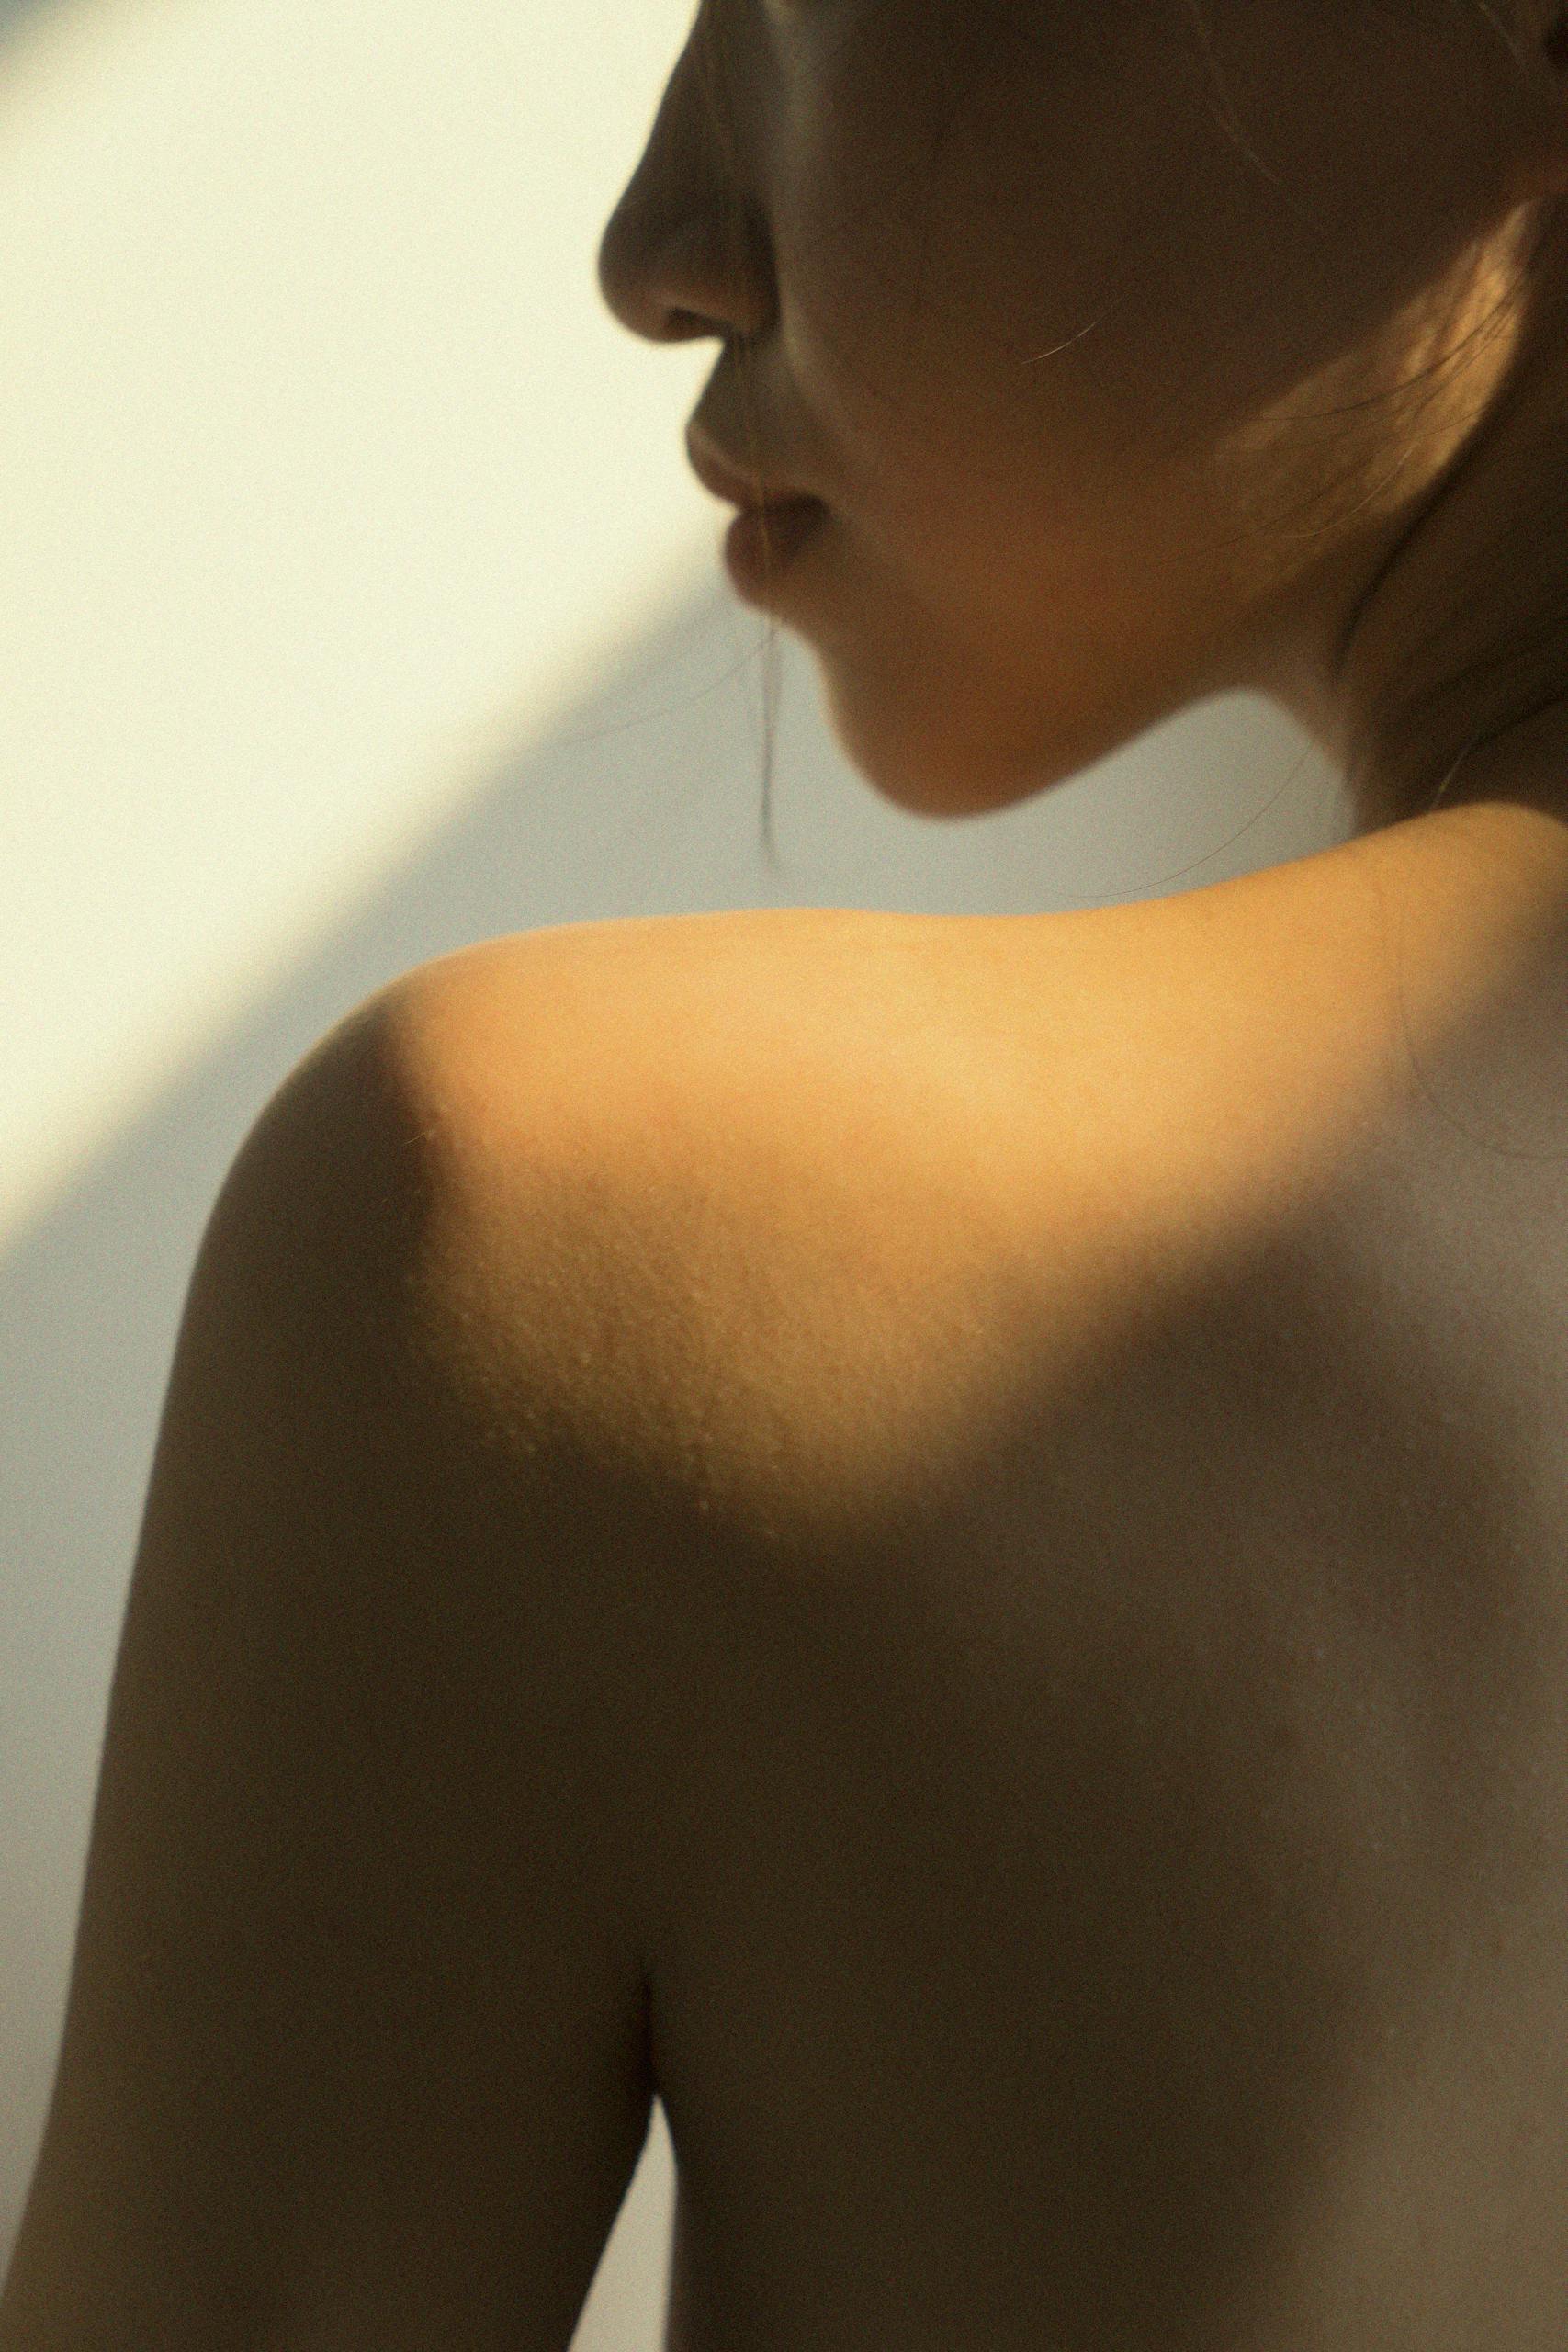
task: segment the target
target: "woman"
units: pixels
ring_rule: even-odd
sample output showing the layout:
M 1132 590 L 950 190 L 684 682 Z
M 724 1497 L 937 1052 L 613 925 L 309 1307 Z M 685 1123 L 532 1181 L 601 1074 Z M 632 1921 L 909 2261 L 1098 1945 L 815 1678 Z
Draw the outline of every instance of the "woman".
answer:
M 1568 11 L 1525 0 L 705 0 L 601 255 L 605 296 L 637 333 L 726 344 L 690 437 L 694 463 L 740 503 L 819 502 L 739 535 L 736 580 L 811 647 L 846 752 L 876 790 L 928 816 L 993 810 L 1069 777 L 1198 698 L 1253 686 L 1294 713 L 1343 766 L 1357 826 L 1336 850 L 1212 888 L 1080 914 L 961 922 L 804 911 L 529 933 L 423 967 L 334 1031 L 266 1110 L 214 1210 L 182 1327 L 116 1679 L 56 2097 L 0 2315 L 0 2352 L 566 2347 L 660 2097 L 680 2168 L 670 2341 L 694 2351 L 1556 2352 L 1568 2338 Z

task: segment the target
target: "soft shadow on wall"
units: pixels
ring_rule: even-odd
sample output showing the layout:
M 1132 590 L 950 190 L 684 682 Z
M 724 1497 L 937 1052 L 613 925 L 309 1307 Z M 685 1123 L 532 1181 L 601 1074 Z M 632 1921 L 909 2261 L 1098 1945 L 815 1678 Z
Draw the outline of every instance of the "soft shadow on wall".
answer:
M 50 0 L 0 0 L 0 47 L 35 11 L 50 6 Z
M 188 1278 L 207 1216 L 241 1141 L 277 1084 L 341 1015 L 399 973 L 479 939 L 561 922 L 769 905 L 865 906 L 940 914 L 1003 914 L 1168 894 L 1325 848 L 1346 832 L 1337 780 L 1265 703 L 1235 696 L 1190 712 L 1034 805 L 969 823 L 931 824 L 888 808 L 847 767 L 826 731 L 807 653 L 784 641 L 773 801 L 779 870 L 764 864 L 761 832 L 762 624 L 721 586 L 629 657 L 598 694 L 476 790 L 445 834 L 157 1102 L 0 1259 L 0 1807 L 7 1826 L 0 1894 L 0 2269 L 9 2258 L 52 2083 L 112 1670 L 157 1426 Z M 580 2324 L 574 2352 L 653 2352 L 660 2340 L 674 2184 L 668 2137 L 660 2111 Z

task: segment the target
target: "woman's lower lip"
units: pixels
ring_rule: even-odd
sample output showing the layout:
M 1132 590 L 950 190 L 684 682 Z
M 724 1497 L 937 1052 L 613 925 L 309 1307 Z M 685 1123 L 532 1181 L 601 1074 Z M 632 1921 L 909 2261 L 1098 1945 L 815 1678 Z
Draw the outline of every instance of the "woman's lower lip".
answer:
M 725 539 L 725 561 L 731 579 L 743 594 L 757 595 L 782 574 L 827 515 L 828 508 L 817 498 L 798 498 L 768 508 L 742 511 L 729 527 Z

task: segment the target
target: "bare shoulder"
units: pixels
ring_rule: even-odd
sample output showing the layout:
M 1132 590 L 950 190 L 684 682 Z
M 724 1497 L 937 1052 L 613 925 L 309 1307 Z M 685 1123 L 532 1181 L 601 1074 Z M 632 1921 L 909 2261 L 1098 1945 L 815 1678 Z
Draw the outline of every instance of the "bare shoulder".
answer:
M 612 1453 L 630 1445 L 651 1467 L 691 1459 L 699 1423 L 707 1476 L 745 1481 L 748 1455 L 808 1444 L 848 1459 L 910 1419 L 933 1317 L 973 1324 L 974 1283 L 1002 1222 L 991 1133 L 1007 1085 L 979 1046 L 954 977 L 964 959 L 933 962 L 939 927 L 921 919 L 833 909 L 566 926 L 486 944 L 412 975 L 400 1014 L 400 1049 L 417 1096 L 445 1209 L 431 1256 L 468 1329 L 513 1351 L 546 1350 L 560 1398 Z M 956 1327 L 941 1352 L 948 1392 L 955 1374 Z
M 747 1459 L 810 1457 L 827 1489 L 858 1483 L 867 1509 L 920 1483 L 1022 1388 L 1033 1398 L 1146 1310 L 1152 1283 L 1177 1282 L 1219 1231 L 1258 1207 L 1291 1123 L 1274 1078 L 1303 1064 L 1302 1039 L 1270 1040 L 1193 906 L 1173 902 L 1017 922 L 807 909 L 572 925 L 498 940 L 421 968 L 402 997 L 399 1035 L 446 1208 L 432 1250 L 468 1327 L 540 1348 L 605 1438 L 691 1455 L 699 1422 L 711 1476 L 746 1481 Z
M 782 1496 L 822 1515 L 816 1532 L 842 1538 L 976 1476 L 994 1431 L 1048 1412 L 1053 1399 L 1151 1325 L 1153 1299 L 1199 1279 L 1205 1261 L 1269 1213 L 1308 1101 L 1303 1022 L 1281 1039 L 1195 899 L 1015 922 L 805 909 L 570 925 L 499 939 L 419 968 L 400 994 L 396 1043 L 434 1179 L 425 1268 L 462 1349 L 547 1393 L 604 1459 L 628 1450 L 648 1472 L 701 1481 L 703 1506 L 777 1517 Z M 1323 1036 L 1319 1062 L 1343 1074 L 1351 1065 L 1345 1037 Z
M 627 1461 L 744 1525 L 795 1512 L 825 1555 L 893 1525 L 989 1508 L 1036 1522 L 1066 1507 L 1055 1445 L 1076 1427 L 1075 1471 L 1091 1489 L 1140 1495 L 1155 1537 L 1187 1505 L 1195 1416 L 1209 1419 L 1207 1497 L 1242 1557 L 1260 1557 L 1297 1507 L 1316 1509 L 1325 1445 L 1364 1463 L 1369 1429 L 1403 1430 L 1437 1462 L 1445 1383 L 1461 1378 L 1454 1335 L 1502 1293 L 1529 1305 L 1537 1368 L 1560 1361 L 1561 1305 L 1532 1238 L 1568 1211 L 1562 1174 L 1492 1156 L 1491 1189 L 1464 1210 L 1465 1249 L 1493 1272 L 1467 1276 L 1450 1244 L 1478 1157 L 1430 1102 L 1456 960 L 1495 961 L 1480 922 L 1431 918 L 1431 947 L 1407 934 L 1398 996 L 1389 986 L 1387 933 L 1353 861 L 1325 858 L 1170 900 L 1019 921 L 795 910 L 572 925 L 496 941 L 421 968 L 400 1000 L 398 1046 L 437 1176 L 426 1263 L 475 1369 L 528 1377 L 602 1458 Z
M 1441 1246 L 1466 1159 L 1405 1093 L 1395 1013 L 1434 1051 L 1458 954 L 1490 955 L 1479 924 L 1409 952 L 1404 1007 L 1378 995 L 1385 938 L 1326 868 L 1238 891 L 1026 928 L 815 911 L 585 927 L 501 943 L 423 974 L 402 1033 L 448 1184 L 446 1293 L 486 1350 L 523 1351 L 641 1511 L 671 1492 L 676 1605 L 637 1621 L 659 1655 L 639 1755 L 658 1839 L 645 1909 L 660 2087 L 679 2164 L 678 2306 L 692 2347 L 888 2343 L 933 2311 L 953 2344 L 1074 2337 L 1144 2347 L 1242 2309 L 1259 2346 L 1371 2343 L 1365 2312 L 1460 2313 L 1464 2340 L 1483 2341 L 1500 2280 L 1545 2324 L 1561 2311 L 1565 1982 L 1561 1944 L 1568 1472 L 1539 1403 L 1568 1384 L 1562 1321 L 1507 1190 L 1487 1193 L 1492 1261 L 1468 1283 Z M 1479 1364 L 1464 1329 L 1506 1313 L 1510 1343 Z
M 659 1660 L 639 1716 L 650 1863 L 645 1912 L 660 2094 L 680 2167 L 680 2290 L 692 2346 L 887 2343 L 936 2310 L 953 2343 L 1067 2336 L 1152 2346 L 1254 2282 L 1276 2313 L 1259 2346 L 1371 2341 L 1348 2314 L 1436 2299 L 1483 2338 L 1489 2280 L 1535 2268 L 1539 2310 L 1560 2310 L 1565 1981 L 1560 1941 L 1568 1464 L 1540 1400 L 1568 1387 L 1560 1279 L 1542 1271 L 1564 1181 L 1524 1220 L 1519 1162 L 1493 1159 L 1480 1269 L 1466 1275 L 1449 1240 L 1477 1162 L 1408 1085 L 1403 1022 L 1431 1069 L 1458 960 L 1495 961 L 1479 920 L 1408 944 L 1397 1003 L 1365 890 L 1325 867 L 1179 901 L 1019 926 L 817 912 L 590 926 L 497 944 L 423 975 L 401 1035 L 446 1183 L 442 1287 L 473 1354 L 569 1416 L 624 1516 L 663 1544 L 659 1607 L 634 1621 Z M 1409 2219 L 1394 2227 L 1381 2184 L 1394 2177 Z

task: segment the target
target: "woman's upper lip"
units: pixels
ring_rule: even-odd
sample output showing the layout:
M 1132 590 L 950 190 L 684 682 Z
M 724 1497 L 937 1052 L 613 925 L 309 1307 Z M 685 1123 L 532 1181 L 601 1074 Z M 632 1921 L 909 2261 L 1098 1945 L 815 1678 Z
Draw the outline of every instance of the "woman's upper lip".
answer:
M 716 496 L 733 503 L 743 510 L 754 510 L 812 497 L 816 494 L 781 483 L 765 481 L 757 474 L 749 475 L 688 427 L 686 437 L 688 458 L 694 474 Z

